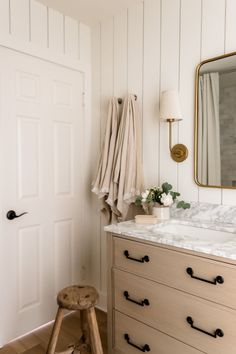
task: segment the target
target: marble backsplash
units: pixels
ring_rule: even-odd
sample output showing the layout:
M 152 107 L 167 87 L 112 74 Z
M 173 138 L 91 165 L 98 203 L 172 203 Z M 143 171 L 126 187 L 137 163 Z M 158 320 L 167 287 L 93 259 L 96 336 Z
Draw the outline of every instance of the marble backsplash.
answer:
M 203 203 L 191 202 L 191 208 L 185 210 L 181 209 L 177 209 L 175 205 L 171 207 L 171 217 L 180 219 L 204 222 L 216 223 L 236 225 L 236 205 L 234 206 L 219 205 L 207 203 Z

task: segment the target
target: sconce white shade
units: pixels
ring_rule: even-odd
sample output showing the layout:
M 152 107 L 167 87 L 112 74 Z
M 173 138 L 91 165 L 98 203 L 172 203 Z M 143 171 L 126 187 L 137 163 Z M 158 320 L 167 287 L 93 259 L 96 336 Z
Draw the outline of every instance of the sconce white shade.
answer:
M 164 121 L 168 120 L 166 119 L 181 120 L 182 118 L 181 112 L 180 101 L 178 91 L 174 90 L 170 90 L 162 92 L 160 104 L 160 119 Z

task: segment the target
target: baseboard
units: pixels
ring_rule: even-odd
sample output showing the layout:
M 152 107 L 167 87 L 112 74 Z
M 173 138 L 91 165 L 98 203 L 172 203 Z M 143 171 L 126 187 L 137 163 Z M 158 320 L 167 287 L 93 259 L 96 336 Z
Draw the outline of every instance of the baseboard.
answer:
M 96 307 L 102 311 L 105 312 L 107 312 L 107 294 L 105 293 L 99 292 L 99 302 Z

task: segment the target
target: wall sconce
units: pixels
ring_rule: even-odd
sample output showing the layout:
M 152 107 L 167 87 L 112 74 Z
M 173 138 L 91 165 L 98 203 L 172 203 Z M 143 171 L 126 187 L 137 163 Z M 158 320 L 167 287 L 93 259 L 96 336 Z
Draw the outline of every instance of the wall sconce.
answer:
M 186 146 L 182 144 L 177 144 L 172 147 L 172 123 L 177 122 L 182 120 L 179 97 L 178 92 L 173 90 L 171 90 L 162 92 L 160 106 L 160 117 L 161 121 L 169 123 L 169 148 L 172 159 L 177 162 L 182 162 L 187 159 L 188 155 L 188 150 Z

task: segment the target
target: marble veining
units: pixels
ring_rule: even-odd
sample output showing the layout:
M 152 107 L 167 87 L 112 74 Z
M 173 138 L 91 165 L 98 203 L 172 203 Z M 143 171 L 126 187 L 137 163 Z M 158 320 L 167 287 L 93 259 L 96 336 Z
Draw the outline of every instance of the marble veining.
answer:
M 219 223 L 233 225 L 231 224 L 236 224 L 236 205 L 234 206 L 220 205 L 207 203 L 203 203 L 191 202 L 191 208 L 185 210 L 181 209 L 177 209 L 175 205 L 171 208 L 171 216 L 175 218 L 203 222 Z
M 172 207 L 170 220 L 153 225 L 147 225 L 137 224 L 133 221 L 122 222 L 115 225 L 110 225 L 105 227 L 105 231 L 137 239 L 144 240 L 186 249 L 212 255 L 223 257 L 229 259 L 236 260 L 236 207 L 214 205 L 206 203 L 192 203 L 190 209 L 186 210 L 177 209 L 176 207 Z M 212 230 L 216 230 L 229 233 L 229 236 L 225 242 L 213 242 L 210 240 L 204 240 L 204 238 L 198 238 L 194 239 L 186 235 L 176 235 L 162 231 L 161 228 L 164 225 L 175 225 L 178 224 L 184 225 Z

